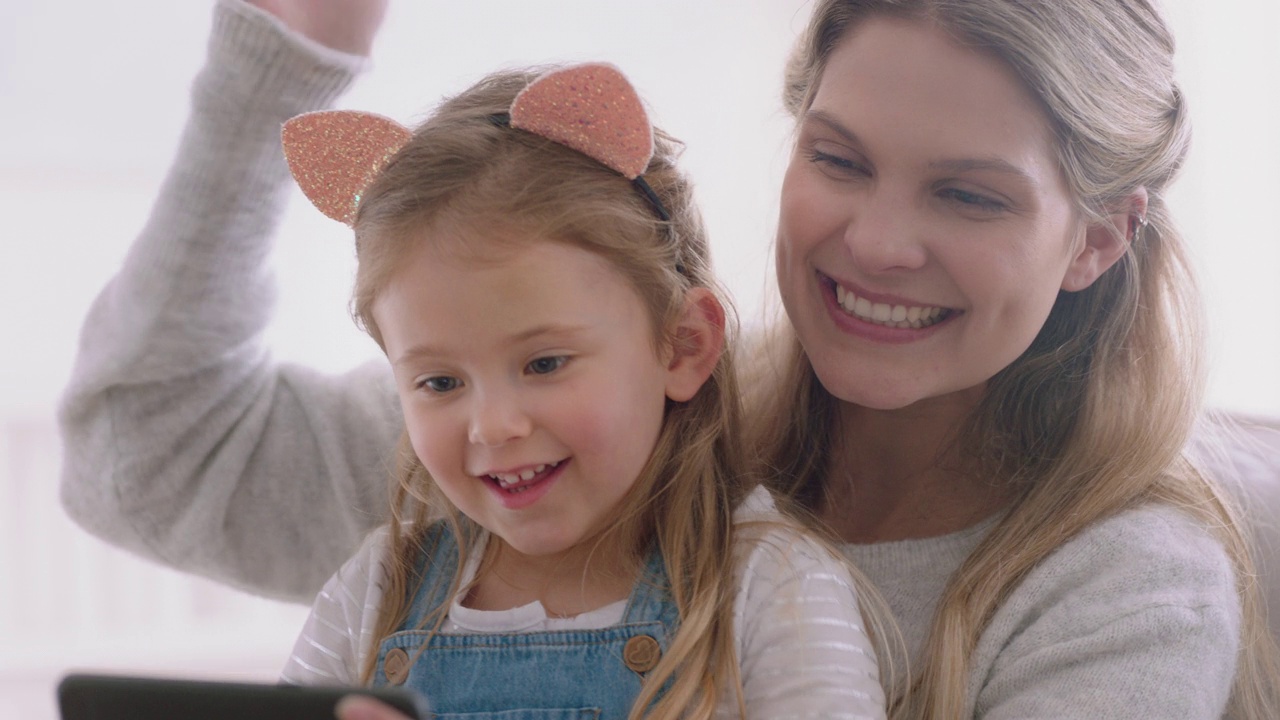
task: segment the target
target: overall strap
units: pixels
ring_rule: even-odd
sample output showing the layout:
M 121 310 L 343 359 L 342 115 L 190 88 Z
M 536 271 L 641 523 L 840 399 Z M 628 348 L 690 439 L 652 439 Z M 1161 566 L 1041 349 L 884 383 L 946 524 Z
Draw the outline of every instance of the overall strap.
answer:
M 445 521 L 438 521 L 429 527 L 422 540 L 416 576 L 421 581 L 407 589 L 411 607 L 405 623 L 415 623 L 415 619 L 433 617 L 437 610 L 446 610 L 453 600 L 450 594 L 454 578 L 459 574 L 459 547 L 457 538 Z M 414 628 L 401 626 L 402 631 Z
M 639 574 L 630 596 L 621 622 L 625 624 L 658 620 L 672 632 L 679 625 L 679 615 L 670 591 L 669 579 L 661 553 L 656 544 L 650 551 L 644 566 Z
M 470 634 L 439 634 L 424 626 L 424 612 L 448 611 L 449 590 L 457 568 L 458 540 L 443 522 L 429 528 L 422 545 L 424 581 L 410 593 L 414 617 L 380 643 L 375 685 L 402 684 L 425 695 L 439 719 L 548 720 L 566 718 L 626 719 L 648 673 L 660 661 L 680 623 L 660 553 L 652 550 L 632 591 L 621 623 L 604 628 L 520 633 Z

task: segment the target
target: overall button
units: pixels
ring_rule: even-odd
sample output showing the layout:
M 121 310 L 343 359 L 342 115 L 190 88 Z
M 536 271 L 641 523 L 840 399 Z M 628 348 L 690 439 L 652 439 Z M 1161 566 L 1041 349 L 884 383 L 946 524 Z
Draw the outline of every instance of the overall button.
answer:
M 661 657 L 661 648 L 657 640 L 650 635 L 639 635 L 629 639 L 624 646 L 623 659 L 628 668 L 638 673 L 644 673 L 654 668 L 658 663 Z
M 403 684 L 408 677 L 411 663 L 407 652 L 400 648 L 394 648 L 388 651 L 384 659 L 383 669 L 389 683 L 396 685 Z

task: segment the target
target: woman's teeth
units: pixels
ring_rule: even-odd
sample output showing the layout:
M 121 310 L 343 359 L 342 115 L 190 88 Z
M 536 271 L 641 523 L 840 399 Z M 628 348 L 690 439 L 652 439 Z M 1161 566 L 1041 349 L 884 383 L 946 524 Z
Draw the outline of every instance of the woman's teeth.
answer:
M 496 481 L 504 488 L 508 488 L 520 482 L 531 480 L 548 469 L 557 467 L 559 462 L 548 464 L 540 464 L 532 468 L 526 469 L 519 473 L 507 474 L 492 474 L 488 476 Z
M 861 298 L 837 283 L 835 287 L 838 304 L 848 313 L 865 321 L 889 327 L 919 329 L 935 324 L 949 315 L 949 309 L 938 307 L 891 305 L 884 303 L 873 303 L 865 298 Z

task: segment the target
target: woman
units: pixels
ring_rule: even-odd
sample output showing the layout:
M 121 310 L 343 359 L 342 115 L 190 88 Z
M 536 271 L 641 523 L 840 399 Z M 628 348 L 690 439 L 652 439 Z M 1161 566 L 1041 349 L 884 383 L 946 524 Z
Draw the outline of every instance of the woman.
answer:
M 777 250 L 779 285 L 787 316 L 761 353 L 756 446 L 790 491 L 846 543 L 846 552 L 885 596 L 906 642 L 891 713 L 897 717 L 1219 717 L 1229 702 L 1238 717 L 1265 717 L 1265 641 L 1240 532 L 1216 492 L 1179 459 L 1199 390 L 1194 299 L 1163 194 L 1185 155 L 1189 128 L 1171 70 L 1172 41 L 1158 15 L 1143 2 L 839 2 L 821 1 L 789 67 L 787 101 L 797 120 L 796 146 L 782 190 Z M 223 3 L 186 142 L 147 231 L 86 324 L 82 357 L 62 415 L 69 453 L 64 494 L 69 510 L 92 530 L 173 564 L 277 594 L 312 593 L 381 512 L 384 462 L 400 430 L 387 380 L 366 370 L 336 380 L 268 364 L 253 338 L 264 322 L 261 225 L 270 225 L 285 179 L 269 124 L 324 103 L 347 77 L 334 59 L 302 52 L 247 7 Z M 346 51 L 365 51 L 378 15 L 357 10 L 367 31 L 353 47 L 337 45 L 315 26 L 293 25 L 303 35 Z M 269 82 L 254 83 L 264 57 L 275 61 Z M 216 318 L 194 312 L 197 300 L 220 311 Z

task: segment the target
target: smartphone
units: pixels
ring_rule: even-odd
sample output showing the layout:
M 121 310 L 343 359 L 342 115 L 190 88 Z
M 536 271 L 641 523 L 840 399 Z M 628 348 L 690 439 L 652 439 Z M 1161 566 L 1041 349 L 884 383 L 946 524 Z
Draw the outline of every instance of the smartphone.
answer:
M 394 707 L 413 720 L 426 720 L 432 716 L 420 694 L 404 688 L 316 687 L 279 684 L 231 682 L 75 673 L 65 676 L 58 685 L 57 694 L 62 720 L 287 720 L 335 720 L 334 707 L 340 699 L 351 694 L 367 695 Z

